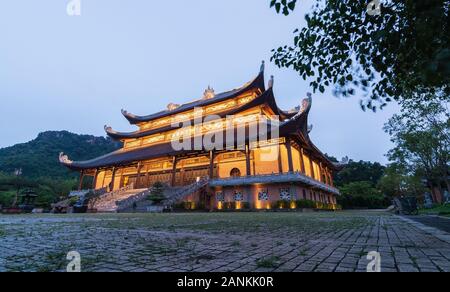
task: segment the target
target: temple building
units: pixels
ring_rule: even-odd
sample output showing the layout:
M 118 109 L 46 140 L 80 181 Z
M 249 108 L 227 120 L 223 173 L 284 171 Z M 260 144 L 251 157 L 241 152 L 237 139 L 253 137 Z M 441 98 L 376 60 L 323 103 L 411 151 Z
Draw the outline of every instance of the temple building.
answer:
M 93 189 L 119 193 L 126 190 L 128 195 L 123 197 L 123 201 L 136 202 L 155 182 L 161 182 L 174 190 L 174 197 L 169 200 L 172 204 L 189 203 L 189 208 L 213 210 L 230 209 L 268 209 L 282 207 L 278 202 L 285 202 L 288 208 L 295 208 L 295 202 L 305 200 L 334 205 L 339 194 L 333 183 L 333 174 L 340 166 L 332 162 L 314 145 L 309 136 L 312 127 L 307 123 L 312 104 L 311 95 L 301 101 L 301 106 L 287 112 L 278 107 L 273 92 L 274 78 L 265 84 L 263 63 L 259 73 L 254 79 L 243 86 L 217 95 L 211 87 L 207 88 L 202 98 L 182 105 L 169 104 L 166 110 L 146 116 L 139 116 L 122 110 L 123 116 L 137 129 L 133 132 L 118 132 L 105 125 L 105 131 L 109 137 L 123 142 L 123 147 L 115 152 L 87 161 L 72 161 L 61 152 L 59 159 L 61 164 L 74 171 L 80 172 L 80 189 L 85 176 L 93 177 Z M 174 147 L 174 141 L 185 141 L 187 137 L 195 141 L 209 140 L 211 132 L 223 136 L 223 141 L 215 136 L 210 141 L 214 142 L 215 148 L 183 143 L 192 147 Z M 265 134 L 255 125 L 264 119 L 268 125 Z

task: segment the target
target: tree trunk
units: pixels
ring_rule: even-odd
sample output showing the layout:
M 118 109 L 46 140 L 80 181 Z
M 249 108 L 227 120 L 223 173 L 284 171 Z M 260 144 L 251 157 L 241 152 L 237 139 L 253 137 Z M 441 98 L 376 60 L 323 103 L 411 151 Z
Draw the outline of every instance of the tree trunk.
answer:
M 442 193 L 440 189 L 440 187 L 437 187 L 433 186 L 432 189 L 432 191 L 434 195 L 435 199 L 435 203 L 442 204 L 443 202 L 443 198 Z

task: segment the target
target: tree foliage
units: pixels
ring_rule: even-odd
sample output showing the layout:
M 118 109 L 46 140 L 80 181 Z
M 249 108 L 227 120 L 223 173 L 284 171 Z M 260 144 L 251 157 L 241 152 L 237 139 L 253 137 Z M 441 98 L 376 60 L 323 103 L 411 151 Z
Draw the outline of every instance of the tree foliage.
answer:
M 362 181 L 369 182 L 374 186 L 378 183 L 379 179 L 383 176 L 385 167 L 377 162 L 374 163 L 366 161 L 362 161 L 356 162 L 351 160 L 342 171 L 336 173 L 335 178 L 335 184 L 338 186 L 343 186 L 350 183 L 354 182 L 358 182 Z
M 312 80 L 311 85 L 314 91 L 324 92 L 327 87 L 332 87 L 336 96 L 350 96 L 358 93 L 357 88 L 364 90 L 366 98 L 361 103 L 362 108 L 374 110 L 385 107 L 392 100 L 398 101 L 418 97 L 412 92 L 428 93 L 429 98 L 448 98 L 450 79 L 450 39 L 449 22 L 450 0 L 390 0 L 382 1 L 380 15 L 371 15 L 367 12 L 369 0 L 317 0 L 310 13 L 306 15 L 307 26 L 294 31 L 294 44 L 279 47 L 273 51 L 272 60 L 280 67 L 291 68 L 299 73 L 304 80 Z M 279 13 L 289 15 L 296 7 L 297 0 L 271 0 L 270 4 Z M 437 92 L 445 92 L 444 96 L 433 94 Z
M 11 147 L 0 149 L 0 171 L 7 173 L 13 173 L 15 169 L 21 168 L 24 177 L 33 178 L 44 178 L 61 179 L 76 178 L 77 174 L 60 165 L 58 158 L 59 153 L 62 152 L 69 154 L 71 159 L 76 160 L 84 160 L 94 158 L 115 150 L 119 148 L 120 144 L 108 138 L 74 134 L 66 131 L 58 132 L 46 132 L 39 134 L 37 138 L 29 142 L 15 145 Z
M 360 181 L 358 182 L 352 182 L 340 187 L 341 195 L 338 199 L 338 203 L 346 209 L 353 208 L 359 208 L 363 207 L 371 209 L 380 209 L 389 206 L 390 200 L 383 195 L 378 189 L 373 186 L 372 182 L 366 181 Z
M 2 173 L 0 171 L 0 205 L 9 207 L 13 205 L 14 201 L 17 199 L 16 196 L 26 189 L 31 189 L 35 191 L 38 196 L 36 202 L 36 206 L 45 208 L 49 208 L 51 204 L 61 200 L 61 198 L 67 197 L 71 190 L 75 189 L 77 185 L 77 179 L 54 179 L 48 178 L 32 179 L 24 177 L 18 177 L 13 175 Z
M 426 190 L 425 189 L 420 176 L 414 175 L 409 175 L 404 168 L 394 163 L 390 165 L 386 168 L 383 176 L 377 184 L 377 188 L 386 196 L 390 198 L 405 196 L 409 196 L 422 197 Z
M 450 190 L 448 178 L 450 165 L 450 112 L 448 107 L 448 103 L 443 103 L 436 101 L 425 101 L 418 103 L 411 100 L 406 100 L 402 102 L 402 109 L 400 113 L 393 116 L 385 126 L 385 130 L 391 137 L 391 139 L 395 146 L 388 154 L 389 159 L 405 168 L 409 174 L 415 174 L 420 175 L 427 179 L 431 182 L 437 184 L 445 183 Z
M 150 196 L 148 198 L 149 201 L 153 201 L 154 203 L 158 204 L 166 199 L 165 195 L 164 194 L 165 188 L 164 184 L 160 182 L 156 182 L 152 187 Z

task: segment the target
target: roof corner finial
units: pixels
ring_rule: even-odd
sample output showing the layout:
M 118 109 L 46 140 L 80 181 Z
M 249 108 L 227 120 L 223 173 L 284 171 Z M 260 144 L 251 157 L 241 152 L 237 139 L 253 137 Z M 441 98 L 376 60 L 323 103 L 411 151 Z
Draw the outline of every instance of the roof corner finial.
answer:
M 313 128 L 314 128 L 313 125 L 309 125 L 307 129 L 308 133 L 308 134 L 312 132 Z
M 64 154 L 64 152 L 60 152 L 59 157 L 59 162 L 63 164 L 71 164 L 74 162 L 70 160 L 67 155 Z
M 263 60 L 260 68 L 260 72 L 264 72 L 265 70 L 265 61 Z
M 311 109 L 313 98 L 312 100 L 312 95 L 309 91 L 307 94 L 307 98 L 303 99 L 302 101 L 301 108 L 300 112 L 302 113 L 310 110 L 310 107 Z
M 121 108 L 121 112 L 123 115 L 127 115 L 128 113 L 126 110 L 122 109 Z
M 349 164 L 349 160 L 350 161 L 348 156 L 346 156 L 342 158 L 340 163 L 341 165 L 345 165 Z
M 269 81 L 268 87 L 271 88 L 273 88 L 274 84 L 274 76 L 272 75 Z
M 113 128 L 107 125 L 104 125 L 104 128 L 105 132 L 110 132 L 112 129 Z

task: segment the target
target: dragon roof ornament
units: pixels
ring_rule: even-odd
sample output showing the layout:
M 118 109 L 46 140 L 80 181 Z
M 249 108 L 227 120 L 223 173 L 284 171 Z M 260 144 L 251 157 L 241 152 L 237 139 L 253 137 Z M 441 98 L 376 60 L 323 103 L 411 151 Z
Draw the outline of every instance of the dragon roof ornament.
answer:
M 62 152 L 59 155 L 59 162 L 63 164 L 72 164 L 73 162 L 73 161 L 69 159 L 69 157 Z
M 171 111 L 175 110 L 181 106 L 182 105 L 171 103 L 167 105 L 167 109 L 170 111 Z
M 206 99 L 211 99 L 215 97 L 215 93 L 214 89 L 210 86 L 208 86 L 208 88 L 204 91 L 203 98 L 203 99 L 208 100 Z

